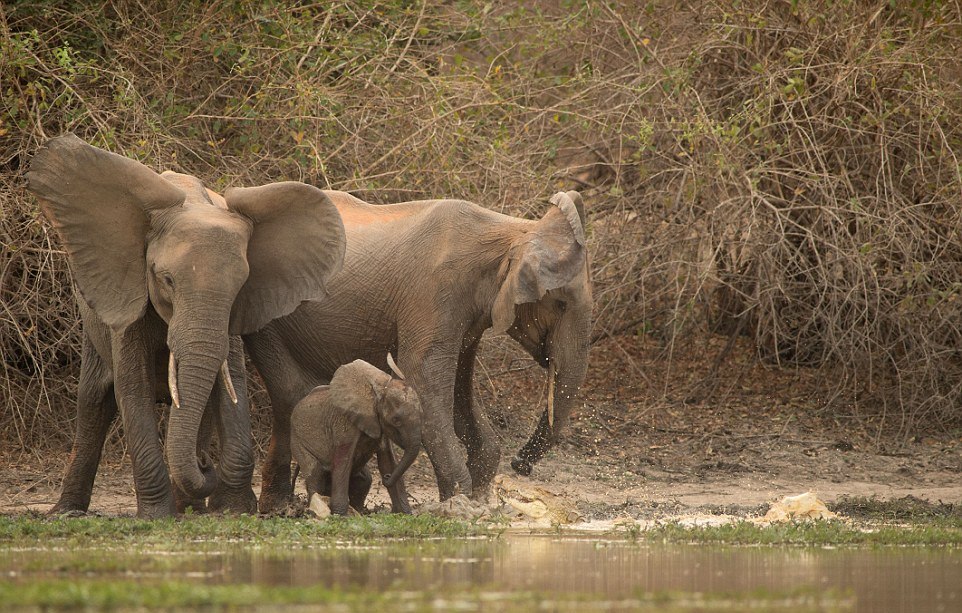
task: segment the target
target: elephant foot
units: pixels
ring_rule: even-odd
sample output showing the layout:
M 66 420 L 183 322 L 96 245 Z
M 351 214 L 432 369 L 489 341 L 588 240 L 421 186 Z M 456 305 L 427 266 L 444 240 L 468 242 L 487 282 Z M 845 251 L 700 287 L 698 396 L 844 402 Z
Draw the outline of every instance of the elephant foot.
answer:
M 81 517 L 87 514 L 89 503 L 85 503 L 68 500 L 61 498 L 57 503 L 46 512 L 47 516 Z
M 491 481 L 475 485 L 470 496 L 472 500 L 486 504 L 490 500 L 493 489 Z
M 515 457 L 510 464 L 517 474 L 524 476 L 530 476 L 532 472 L 533 466 L 530 461 L 523 459 L 519 457 Z
M 257 504 L 258 511 L 262 514 L 266 514 L 270 515 L 282 513 L 285 511 L 292 501 L 293 493 L 290 488 L 265 489 L 262 492 Z
M 208 511 L 217 513 L 256 514 L 258 509 L 258 501 L 252 489 L 249 486 L 230 490 L 218 488 L 210 497 L 208 501 Z
M 176 508 L 172 501 L 153 504 L 146 504 L 138 501 L 138 507 L 136 517 L 140 519 L 160 519 L 174 516 L 176 512 Z

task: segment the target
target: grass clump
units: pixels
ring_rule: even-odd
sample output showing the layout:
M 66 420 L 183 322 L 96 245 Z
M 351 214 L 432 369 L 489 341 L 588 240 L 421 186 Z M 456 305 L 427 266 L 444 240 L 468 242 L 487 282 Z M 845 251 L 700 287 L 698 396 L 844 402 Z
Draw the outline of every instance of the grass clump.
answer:
M 398 591 L 364 591 L 320 586 L 208 585 L 177 581 L 155 584 L 130 581 L 66 580 L 39 581 L 22 585 L 15 582 L 0 583 L 0 601 L 13 608 L 123 610 L 203 608 L 207 610 L 266 609 L 295 605 L 336 605 L 339 610 L 362 611 L 398 611 L 479 610 L 520 611 L 582 608 L 598 601 L 598 594 L 484 591 L 449 588 L 436 592 L 432 588 Z M 808 588 L 788 591 L 756 590 L 744 593 L 692 593 L 677 591 L 646 592 L 617 600 L 619 610 L 625 608 L 671 612 L 753 609 L 803 611 L 823 611 L 827 607 L 848 609 L 852 598 L 829 591 L 821 593 Z
M 352 610 L 369 610 L 378 605 L 381 610 L 388 602 L 389 595 L 375 592 L 351 591 L 321 586 L 299 587 L 279 587 L 255 585 L 205 585 L 181 581 L 169 581 L 159 584 L 120 580 L 92 580 L 65 579 L 36 581 L 24 584 L 6 582 L 0 585 L 0 599 L 9 607 L 68 608 L 106 609 L 121 610 L 187 608 L 233 609 L 238 607 L 277 606 L 300 604 L 338 604 L 347 606 Z
M 823 520 L 780 523 L 763 526 L 745 520 L 722 525 L 693 527 L 672 523 L 660 524 L 648 530 L 630 531 L 627 538 L 635 541 L 649 543 L 678 543 L 783 546 L 962 546 L 962 518 L 944 518 L 908 526 L 885 525 L 862 527 L 838 520 Z
M 487 525 L 428 515 L 375 514 L 361 517 L 333 518 L 323 521 L 283 518 L 260 518 L 252 516 L 201 516 L 147 521 L 131 518 L 103 518 L 93 517 L 48 519 L 31 516 L 0 516 L 0 548 L 33 546 L 46 547 L 52 544 L 68 544 L 72 547 L 162 546 L 168 548 L 187 548 L 203 542 L 218 543 L 233 542 L 310 547 L 315 544 L 337 541 L 360 541 L 392 539 L 454 538 L 458 537 L 494 535 L 495 531 Z

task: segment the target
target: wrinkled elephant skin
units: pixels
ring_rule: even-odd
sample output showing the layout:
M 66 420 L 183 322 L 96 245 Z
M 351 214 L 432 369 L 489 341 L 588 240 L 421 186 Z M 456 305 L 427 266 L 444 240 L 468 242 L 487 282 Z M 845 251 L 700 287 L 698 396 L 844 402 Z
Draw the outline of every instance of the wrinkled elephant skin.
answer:
M 329 385 L 317 387 L 294 407 L 291 417 L 292 430 L 291 437 L 292 453 L 304 476 L 309 501 L 315 492 L 330 497 L 332 514 L 347 514 L 349 504 L 361 512 L 372 481 L 365 465 L 376 452 L 382 479 L 390 494 L 393 512 L 409 514 L 411 510 L 402 477 L 417 456 L 421 445 L 421 409 L 417 394 L 411 387 L 362 360 L 356 360 L 337 369 Z M 405 450 L 401 463 L 396 463 L 391 447 L 391 441 Z
M 119 409 L 133 467 L 139 517 L 160 517 L 210 496 L 212 508 L 252 512 L 256 503 L 251 486 L 253 460 L 242 347 L 238 337 L 292 311 L 302 300 L 323 298 L 325 281 L 341 264 L 344 246 L 343 226 L 334 205 L 320 190 L 300 183 L 281 183 L 255 188 L 228 190 L 223 198 L 207 190 L 196 177 L 170 172 L 159 174 L 136 161 L 94 147 L 69 134 L 50 140 L 33 158 L 27 180 L 44 213 L 59 234 L 68 256 L 82 313 L 85 331 L 78 399 L 77 431 L 60 498 L 51 513 L 87 510 L 107 429 Z M 153 408 L 156 401 L 172 401 L 164 449 L 160 444 Z M 206 454 L 207 438 L 216 427 L 222 452 L 216 472 Z
M 245 347 L 265 382 L 274 410 L 272 439 L 264 469 L 260 509 L 265 512 L 286 505 L 290 492 L 290 413 L 293 406 L 315 386 L 328 382 L 338 366 L 359 358 L 385 369 L 385 353 L 391 351 L 419 396 L 424 416 L 423 443 L 434 468 L 442 501 L 458 492 L 483 496 L 487 491 L 501 459 L 497 438 L 487 418 L 472 402 L 473 371 L 478 344 L 485 330 L 511 335 L 553 376 L 553 394 L 535 432 L 514 461 L 516 471 L 525 472 L 547 452 L 564 429 L 586 372 L 592 303 L 582 201 L 578 192 L 556 193 L 549 211 L 538 221 L 505 216 L 465 201 L 424 201 L 375 206 L 342 192 L 326 192 L 339 210 L 345 225 L 348 248 L 343 268 L 329 282 L 330 297 L 322 304 L 309 302 L 255 334 L 244 336 Z

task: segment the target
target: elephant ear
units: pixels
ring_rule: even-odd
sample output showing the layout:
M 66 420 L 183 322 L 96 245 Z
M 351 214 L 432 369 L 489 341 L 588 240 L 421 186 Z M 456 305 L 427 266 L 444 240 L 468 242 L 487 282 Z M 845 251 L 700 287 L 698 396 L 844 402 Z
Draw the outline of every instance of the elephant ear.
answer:
M 147 212 L 181 205 L 186 197 L 185 193 L 139 162 L 89 145 L 71 133 L 49 140 L 33 158 L 27 175 L 28 187 L 39 199 L 42 211 L 58 232 L 67 252 L 75 282 L 82 296 L 104 323 L 114 329 L 124 329 L 143 314 L 147 301 L 146 270 L 146 235 L 149 227 Z
M 303 301 L 322 299 L 326 294 L 325 284 L 342 266 L 346 244 L 343 223 L 335 205 L 320 189 L 298 182 L 283 182 L 252 188 L 235 188 L 227 190 L 225 197 L 228 208 L 252 219 L 253 229 L 247 252 L 250 276 L 236 297 L 231 316 L 230 334 L 246 334 L 255 332 L 274 319 L 289 314 Z
M 390 380 L 390 376 L 363 360 L 356 360 L 352 363 L 339 367 L 335 372 L 330 383 L 330 397 L 341 412 L 360 430 L 367 436 L 374 439 L 381 438 L 381 428 L 376 412 L 376 405 L 378 401 L 378 385 L 383 384 L 385 379 Z
M 515 321 L 515 305 L 539 301 L 548 291 L 563 287 L 585 269 L 586 245 L 583 221 L 583 204 L 577 192 L 560 192 L 551 198 L 551 203 L 556 205 L 510 250 L 507 274 L 493 303 L 491 315 L 494 335 L 506 332 Z

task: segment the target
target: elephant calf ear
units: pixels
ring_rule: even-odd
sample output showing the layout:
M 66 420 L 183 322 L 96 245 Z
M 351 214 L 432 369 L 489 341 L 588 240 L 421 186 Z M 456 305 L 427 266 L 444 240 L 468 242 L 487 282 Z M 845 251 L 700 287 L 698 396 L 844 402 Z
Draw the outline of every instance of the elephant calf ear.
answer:
M 303 301 L 322 299 L 326 294 L 325 284 L 342 266 L 346 244 L 343 223 L 335 205 L 320 189 L 298 182 L 283 182 L 252 188 L 233 188 L 224 193 L 228 208 L 252 219 L 253 227 L 247 254 L 250 271 L 248 278 L 235 300 L 230 327 L 231 334 L 248 334 L 256 331 L 274 319 L 289 314 Z
M 164 180 L 154 171 L 134 160 L 93 147 L 70 133 L 50 140 L 33 158 L 27 175 L 28 187 L 39 199 L 42 211 L 60 235 L 68 255 L 74 279 L 82 296 L 104 323 L 115 329 L 123 329 L 142 315 L 147 301 L 145 251 L 148 224 L 147 211 L 181 205 L 186 197 L 183 191 Z
M 341 366 L 335 371 L 330 383 L 330 400 L 351 422 L 357 428 L 370 438 L 377 439 L 381 437 L 381 429 L 376 410 L 377 397 L 374 386 L 389 381 L 391 377 L 363 360 L 356 360 L 349 364 Z

